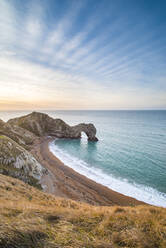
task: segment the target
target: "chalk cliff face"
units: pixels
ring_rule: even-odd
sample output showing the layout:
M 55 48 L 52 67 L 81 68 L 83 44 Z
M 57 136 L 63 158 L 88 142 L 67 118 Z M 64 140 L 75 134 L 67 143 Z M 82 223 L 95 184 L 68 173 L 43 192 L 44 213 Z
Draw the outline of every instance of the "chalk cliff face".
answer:
M 0 138 L 0 173 L 9 175 L 15 177 L 19 178 L 24 181 L 31 184 L 36 184 L 40 185 L 40 181 L 42 177 L 46 172 L 47 174 L 47 170 L 43 168 L 31 154 L 17 143 L 8 137 L 6 136 L 1 135 Z
M 46 114 L 35 112 L 34 112 L 30 114 L 22 117 L 12 119 L 8 121 L 8 124 L 18 126 L 33 133 L 34 135 L 39 136 L 43 136 L 47 135 L 54 136 L 60 138 L 67 138 L 76 139 L 81 137 L 81 132 L 85 132 L 87 136 L 89 141 L 96 141 L 98 140 L 96 136 L 96 129 L 94 125 L 92 124 L 86 124 L 82 123 L 75 126 L 70 126 L 60 119 L 54 119 L 50 117 Z

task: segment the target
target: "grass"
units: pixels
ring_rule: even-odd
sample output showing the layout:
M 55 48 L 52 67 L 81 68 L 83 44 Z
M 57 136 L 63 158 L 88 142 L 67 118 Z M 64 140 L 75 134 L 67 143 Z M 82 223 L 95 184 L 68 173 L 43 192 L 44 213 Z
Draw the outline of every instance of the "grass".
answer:
M 2 135 L 0 135 L 0 139 L 4 139 L 5 141 L 6 137 L 7 136 Z
M 166 248 L 166 209 L 149 206 L 127 207 L 97 207 L 82 203 L 77 202 L 70 200 L 59 198 L 44 193 L 16 179 L 0 175 L 0 248 L 59 248 L 63 247 L 70 248 L 115 248 L 128 247 L 132 248 L 136 247 L 141 248 Z

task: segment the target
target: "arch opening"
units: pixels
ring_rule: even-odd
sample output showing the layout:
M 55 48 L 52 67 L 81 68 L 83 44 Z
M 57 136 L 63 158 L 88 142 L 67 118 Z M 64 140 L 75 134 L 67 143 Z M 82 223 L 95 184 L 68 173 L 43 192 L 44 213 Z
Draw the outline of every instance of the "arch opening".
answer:
M 81 138 L 85 139 L 89 139 L 88 138 L 87 134 L 83 131 L 81 131 Z

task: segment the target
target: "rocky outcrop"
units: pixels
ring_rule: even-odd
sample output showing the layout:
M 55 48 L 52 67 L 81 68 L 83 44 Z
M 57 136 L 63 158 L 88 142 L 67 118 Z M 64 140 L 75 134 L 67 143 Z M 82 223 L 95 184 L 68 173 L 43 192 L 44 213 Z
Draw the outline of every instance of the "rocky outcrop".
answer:
M 8 124 L 12 126 L 17 126 L 29 131 L 30 132 L 39 137 L 48 135 L 49 136 L 54 136 L 60 138 L 66 138 L 77 139 L 81 137 L 81 132 L 85 132 L 87 136 L 89 141 L 98 141 L 97 137 L 96 136 L 96 129 L 94 125 L 92 124 L 86 124 L 82 123 L 75 126 L 70 126 L 60 119 L 54 119 L 45 114 L 37 112 L 34 112 L 30 114 L 22 117 L 12 119 L 8 121 Z
M 31 154 L 17 143 L 8 137 L 1 135 L 0 138 L 0 173 L 9 175 L 15 177 L 16 177 L 32 185 L 40 185 L 40 181 L 42 177 L 46 172 L 47 174 L 47 170 L 43 168 Z

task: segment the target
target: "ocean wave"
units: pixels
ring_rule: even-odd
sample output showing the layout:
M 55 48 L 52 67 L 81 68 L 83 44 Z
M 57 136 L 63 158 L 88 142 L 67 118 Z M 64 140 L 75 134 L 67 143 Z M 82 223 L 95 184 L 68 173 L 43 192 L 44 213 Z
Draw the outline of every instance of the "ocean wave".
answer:
M 98 183 L 99 183 L 111 189 L 127 196 L 129 196 L 141 201 L 143 201 L 149 204 L 157 206 L 166 207 L 166 194 L 160 192 L 153 188 L 137 184 L 132 184 L 127 181 L 128 180 L 116 178 L 114 176 L 105 174 L 102 170 L 94 167 L 90 167 L 87 163 L 73 156 L 72 156 L 65 151 L 59 148 L 54 142 L 50 142 L 49 147 L 50 151 L 56 156 L 65 164 L 79 173 Z

